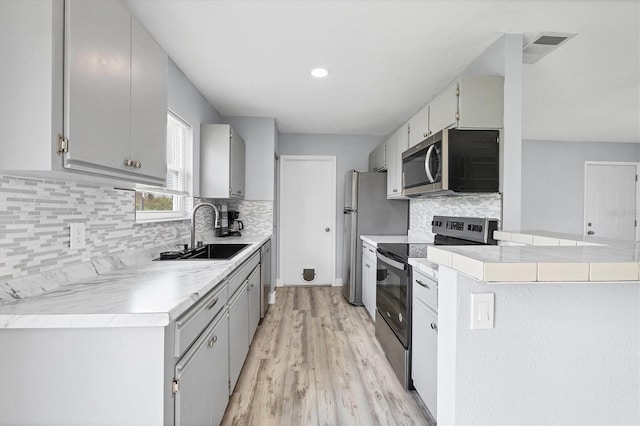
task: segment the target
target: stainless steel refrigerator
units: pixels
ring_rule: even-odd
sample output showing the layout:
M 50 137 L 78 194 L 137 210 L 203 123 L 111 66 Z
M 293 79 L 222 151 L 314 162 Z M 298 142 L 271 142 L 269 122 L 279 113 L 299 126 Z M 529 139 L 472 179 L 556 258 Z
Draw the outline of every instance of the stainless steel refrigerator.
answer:
M 345 182 L 343 252 L 343 295 L 349 303 L 356 305 L 362 305 L 362 245 L 360 239 L 360 235 L 406 235 L 408 228 L 408 214 L 409 208 L 407 200 L 388 200 L 386 186 L 387 174 L 379 172 L 360 172 L 351 170 L 346 173 Z

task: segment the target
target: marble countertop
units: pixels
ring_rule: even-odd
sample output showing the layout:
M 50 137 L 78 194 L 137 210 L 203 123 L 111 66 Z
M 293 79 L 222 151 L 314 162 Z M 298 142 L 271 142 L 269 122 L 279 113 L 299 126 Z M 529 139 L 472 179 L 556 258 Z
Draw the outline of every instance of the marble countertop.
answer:
M 152 257 L 158 257 L 160 250 L 135 264 L 112 269 L 73 281 L 45 293 L 15 301 L 0 304 L 0 328 L 140 327 L 165 326 L 182 314 L 209 291 L 221 283 L 229 273 L 252 255 L 271 235 L 259 237 L 232 237 L 216 240 L 215 243 L 247 243 L 251 244 L 231 260 L 202 260 L 152 261 Z
M 603 282 L 640 281 L 640 249 L 635 242 L 614 241 L 538 231 L 528 231 L 524 233 L 495 232 L 494 237 L 499 240 L 527 244 L 523 241 L 530 241 L 529 245 L 469 246 L 439 246 L 429 247 L 426 260 L 438 264 L 447 266 L 481 281 L 494 282 Z M 414 259 L 412 264 L 420 268 L 420 259 Z

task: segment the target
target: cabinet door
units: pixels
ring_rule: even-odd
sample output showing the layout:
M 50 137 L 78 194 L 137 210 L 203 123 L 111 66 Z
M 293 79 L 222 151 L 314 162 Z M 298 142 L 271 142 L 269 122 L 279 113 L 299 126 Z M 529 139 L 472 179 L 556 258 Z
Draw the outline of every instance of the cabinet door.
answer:
M 458 111 L 459 113 L 458 128 L 499 128 L 503 127 L 503 100 L 504 78 L 500 76 L 465 76 L 460 78 L 459 83 L 459 100 Z
M 237 134 L 233 133 L 231 138 L 230 155 L 230 195 L 235 198 L 244 198 L 245 194 L 245 143 Z
M 167 137 L 167 55 L 139 23 L 136 19 L 132 17 L 131 33 L 131 141 L 129 158 L 141 164 L 136 173 L 158 179 L 160 184 L 165 184 L 167 170 L 167 157 L 166 153 Z
M 363 255 L 363 296 L 363 303 L 373 321 L 375 321 L 376 297 L 376 261 L 372 259 L 370 255 Z M 369 250 L 369 246 L 365 246 L 362 251 Z
M 248 281 L 249 309 L 249 341 L 252 341 L 260 320 L 260 275 L 259 273 L 260 269 L 258 266 L 251 274 Z
M 426 305 L 414 299 L 413 307 L 412 342 L 413 347 L 412 352 L 412 377 L 414 385 L 418 393 L 429 410 L 433 417 L 437 419 L 437 317 Z
M 125 171 L 131 171 L 123 162 L 129 158 L 130 128 L 130 74 L 131 54 L 130 47 L 131 15 L 121 2 L 114 1 L 92 2 L 71 0 L 66 3 L 65 12 L 65 71 L 64 94 L 64 132 L 69 141 L 69 150 L 64 159 L 64 167 L 92 171 L 98 168 Z
M 223 314 L 219 322 L 212 331 L 208 340 L 209 362 L 208 368 L 212 373 L 212 385 L 209 399 L 210 403 L 210 425 L 219 425 L 222 419 L 229 401 L 229 339 L 228 320 L 227 316 Z
M 387 174 L 387 198 L 393 198 L 401 193 L 401 189 L 398 184 L 397 177 L 397 171 L 399 164 L 397 153 L 396 133 L 393 133 L 387 140 L 385 144 L 386 146 Z
M 397 130 L 395 134 L 396 146 L 395 145 L 396 153 L 396 159 L 395 164 L 396 168 L 394 172 L 395 176 L 395 187 L 397 188 L 397 192 L 393 192 L 393 197 L 388 198 L 406 198 L 402 193 L 403 180 L 402 175 L 402 153 L 409 148 L 408 144 L 409 144 L 408 138 L 409 136 L 407 123 Z
M 456 81 L 449 85 L 429 103 L 429 131 L 431 135 L 443 129 L 455 125 L 457 120 L 458 104 L 458 97 L 457 93 L 458 87 L 458 82 Z
M 249 349 L 249 302 L 247 289 L 246 286 L 241 287 L 231 303 L 229 309 L 229 395 L 233 392 Z
M 428 136 L 429 128 L 429 105 L 426 105 L 412 117 L 409 121 L 409 147 L 414 146 L 423 141 Z

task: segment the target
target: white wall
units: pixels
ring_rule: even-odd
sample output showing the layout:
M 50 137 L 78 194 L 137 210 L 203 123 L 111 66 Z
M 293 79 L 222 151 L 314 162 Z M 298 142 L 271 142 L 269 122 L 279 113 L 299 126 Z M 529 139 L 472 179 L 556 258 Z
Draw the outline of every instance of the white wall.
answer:
M 209 103 L 188 79 L 171 59 L 169 59 L 167 84 L 168 86 L 168 108 L 174 113 L 191 125 L 193 134 L 193 174 L 194 178 L 193 187 L 193 195 L 199 196 L 199 184 L 200 162 L 199 158 L 200 146 L 200 124 L 205 123 L 212 124 L 221 123 L 221 116 Z
M 524 141 L 522 161 L 522 228 L 530 230 L 544 230 L 577 234 L 583 234 L 584 208 L 584 161 L 607 161 L 640 162 L 640 144 L 628 143 L 563 142 L 555 141 Z
M 343 219 L 345 174 L 348 170 L 355 169 L 361 171 L 368 171 L 368 154 L 384 140 L 384 136 L 354 135 L 332 135 L 310 134 L 288 134 L 282 133 L 279 139 L 279 155 L 336 155 L 336 179 L 337 185 L 336 216 L 336 278 L 342 279 L 342 260 L 343 244 L 342 231 L 344 226 Z
M 246 150 L 245 185 L 245 200 L 274 200 L 274 159 L 276 136 L 277 131 L 274 118 L 260 117 L 226 117 L 223 119 L 235 129 L 245 142 Z
M 640 424 L 640 286 L 636 283 L 489 284 L 481 283 L 441 266 L 438 302 L 439 318 L 438 341 L 438 424 Z M 495 329 L 470 330 L 470 293 L 495 293 Z

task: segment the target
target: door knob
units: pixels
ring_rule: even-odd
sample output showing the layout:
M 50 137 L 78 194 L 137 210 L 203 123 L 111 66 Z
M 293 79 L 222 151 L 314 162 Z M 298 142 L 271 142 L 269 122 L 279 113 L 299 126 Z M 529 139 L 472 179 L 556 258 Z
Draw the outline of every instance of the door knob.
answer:
M 590 222 L 586 225 L 590 227 L 592 226 L 592 223 Z
M 325 232 L 330 232 L 330 228 L 328 227 L 326 227 L 325 230 Z
M 594 235 L 594 231 L 589 230 L 587 233 L 589 235 Z

